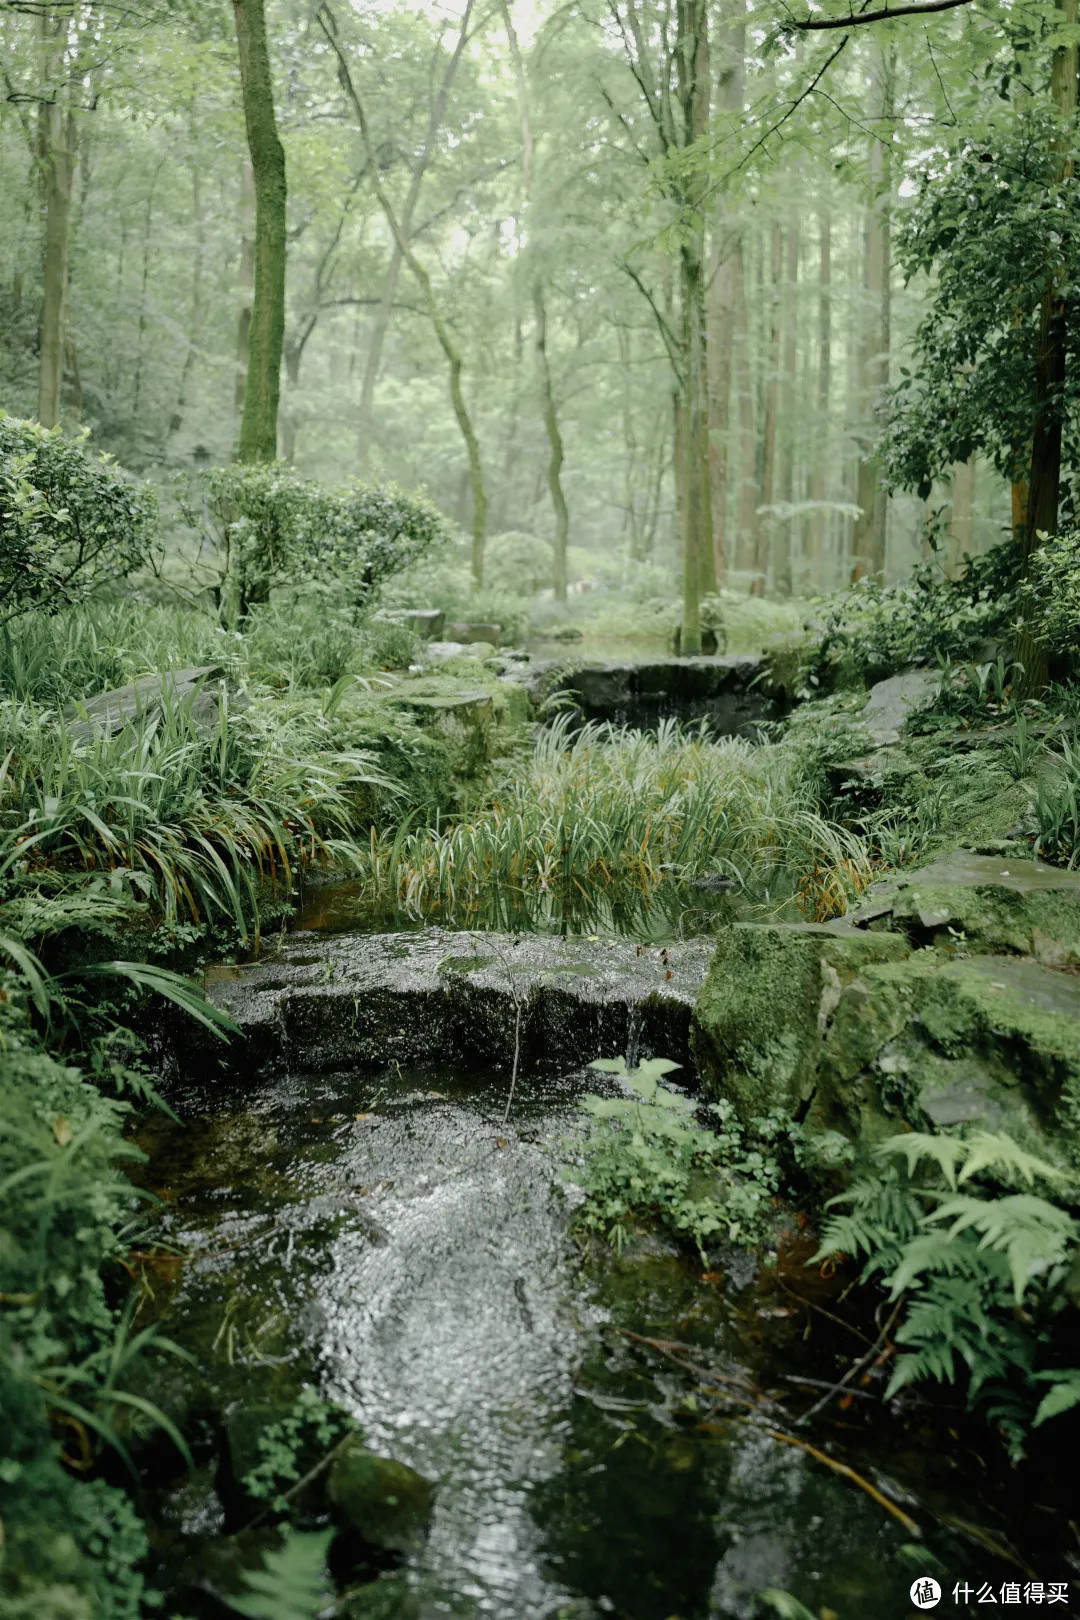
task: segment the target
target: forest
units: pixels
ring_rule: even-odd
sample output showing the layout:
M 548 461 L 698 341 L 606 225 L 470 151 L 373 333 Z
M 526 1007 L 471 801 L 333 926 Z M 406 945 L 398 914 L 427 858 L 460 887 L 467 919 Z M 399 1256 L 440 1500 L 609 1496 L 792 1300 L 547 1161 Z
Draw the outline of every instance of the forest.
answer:
M 1080 31 L 1075 0 L 0 0 L 0 1620 L 600 1620 L 889 1620 L 1080 1600 L 1080 1542 L 1071 1467 L 1080 1419 Z

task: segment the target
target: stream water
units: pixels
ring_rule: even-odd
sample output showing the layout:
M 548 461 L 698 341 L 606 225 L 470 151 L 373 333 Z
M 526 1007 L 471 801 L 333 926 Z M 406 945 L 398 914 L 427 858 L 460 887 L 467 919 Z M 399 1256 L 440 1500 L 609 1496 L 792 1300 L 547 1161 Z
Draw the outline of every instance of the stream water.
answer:
M 434 1518 L 423 1551 L 371 1587 L 387 1599 L 384 1615 L 583 1620 L 754 1620 L 763 1588 L 785 1588 L 825 1620 L 900 1620 L 914 1613 L 907 1594 L 929 1551 L 940 1560 L 941 1582 L 1067 1579 L 1065 1520 L 988 1469 L 976 1446 L 987 1437 L 956 1413 L 912 1401 L 898 1418 L 862 1391 L 803 1428 L 798 1420 L 862 1346 L 831 1320 L 833 1287 L 805 1266 L 808 1244 L 792 1236 L 762 1262 L 736 1252 L 714 1258 L 711 1273 L 657 1242 L 582 1253 L 569 1230 L 574 1196 L 557 1175 L 563 1142 L 582 1126 L 575 1100 L 598 1082 L 585 1073 L 529 1077 L 505 1123 L 507 1076 L 393 1069 L 380 1074 L 284 1075 L 249 1092 L 190 1087 L 171 1096 L 179 1122 L 159 1118 L 146 1128 L 150 1183 L 164 1200 L 159 1237 L 183 1257 L 156 1286 L 162 1328 L 196 1355 L 197 1375 L 188 1418 L 210 1435 L 231 1403 L 288 1399 L 306 1382 L 356 1417 L 373 1449 L 413 1465 L 438 1485 Z M 192 1575 L 225 1527 L 212 1474 L 168 1490 L 159 1504 L 161 1583 L 174 1594 L 202 1590 Z M 711 1390 L 746 1393 L 749 1406 L 717 1405 L 685 1362 L 709 1369 Z M 857 1480 L 821 1463 L 800 1440 L 853 1470 Z M 768 1421 L 754 1415 L 759 1391 L 769 1394 Z

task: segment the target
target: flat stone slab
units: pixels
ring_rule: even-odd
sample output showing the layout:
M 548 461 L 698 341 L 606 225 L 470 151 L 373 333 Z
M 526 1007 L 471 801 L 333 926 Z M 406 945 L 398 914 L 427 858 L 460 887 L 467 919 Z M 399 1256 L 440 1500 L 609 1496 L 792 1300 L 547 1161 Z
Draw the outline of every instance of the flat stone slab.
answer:
M 551 1064 L 581 1066 L 595 1058 L 636 1052 L 689 1063 L 690 1015 L 714 949 L 711 940 L 691 940 L 664 947 L 530 935 L 475 934 L 427 929 L 416 934 L 340 935 L 294 934 L 273 957 L 248 966 L 212 968 L 205 980 L 210 1000 L 229 1011 L 247 1037 L 242 1044 L 235 1037 L 223 1065 L 254 1076 L 285 1068 L 324 1071 L 353 1066 L 456 1060 L 507 1067 L 519 1043 L 522 1069 Z
M 939 673 L 927 670 L 913 670 L 893 676 L 874 685 L 859 718 L 869 732 L 875 747 L 883 747 L 897 742 L 906 723 L 914 715 L 930 707 L 940 693 L 941 677 Z
M 66 718 L 74 722 L 68 729 L 83 741 L 97 732 L 112 736 L 138 717 L 167 703 L 174 705 L 191 698 L 192 719 L 208 728 L 217 724 L 219 713 L 217 694 L 211 685 L 227 674 L 223 665 L 212 665 L 173 670 L 147 675 L 127 685 L 69 705 L 65 711 Z
M 1065 891 L 1080 897 L 1080 872 L 1046 865 L 1030 859 L 984 855 L 965 849 L 959 849 L 939 857 L 910 875 L 909 884 L 993 886 L 1006 888 L 1021 894 L 1054 891 Z
M 762 689 L 761 682 L 768 670 L 764 659 L 754 655 L 728 655 L 720 657 L 674 657 L 637 662 L 558 664 L 549 671 L 534 670 L 532 693 L 541 699 L 560 694 L 572 696 L 585 719 L 646 727 L 655 726 L 660 718 L 706 719 L 718 735 L 750 734 L 763 723 L 779 717 L 779 703 Z
M 445 626 L 445 634 L 450 639 L 465 644 L 486 643 L 498 649 L 501 641 L 501 627 L 495 623 L 483 622 L 460 621 L 450 623 Z
M 441 636 L 445 622 L 445 611 L 438 609 L 384 609 L 375 613 L 374 618 L 379 621 L 398 624 L 413 630 L 425 640 L 431 640 Z

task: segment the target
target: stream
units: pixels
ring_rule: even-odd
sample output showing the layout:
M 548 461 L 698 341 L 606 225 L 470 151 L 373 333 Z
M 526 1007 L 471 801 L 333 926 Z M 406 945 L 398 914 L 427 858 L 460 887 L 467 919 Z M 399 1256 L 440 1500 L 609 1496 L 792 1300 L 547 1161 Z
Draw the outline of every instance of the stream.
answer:
M 558 1176 L 566 1142 L 583 1128 L 576 1100 L 599 1082 L 587 1072 L 525 1075 L 506 1121 L 507 1074 L 393 1067 L 376 1073 L 282 1074 L 253 1086 L 188 1081 L 169 1092 L 179 1120 L 152 1119 L 140 1140 L 152 1156 L 145 1180 L 163 1200 L 157 1240 L 177 1256 L 154 1280 L 160 1327 L 195 1355 L 196 1370 L 161 1374 L 179 1381 L 201 1471 L 162 1488 L 156 1504 L 158 1581 L 187 1614 L 226 1614 L 208 1598 L 229 1533 L 214 1450 L 223 1415 L 237 1402 L 290 1400 L 305 1383 L 352 1414 L 373 1450 L 411 1465 L 437 1484 L 434 1513 L 424 1548 L 374 1581 L 358 1614 L 588 1620 L 754 1620 L 763 1588 L 785 1588 L 823 1620 L 900 1620 L 914 1613 L 907 1591 L 931 1555 L 950 1594 L 953 1580 L 1064 1579 L 1065 1515 L 1010 1484 L 981 1423 L 913 1397 L 898 1416 L 861 1390 L 802 1428 L 798 1420 L 862 1348 L 834 1319 L 835 1285 L 805 1265 L 812 1248 L 793 1225 L 773 1253 L 712 1255 L 712 1271 L 652 1238 L 616 1251 L 577 1243 L 570 1226 L 576 1191 Z M 686 1361 L 709 1369 L 712 1389 L 747 1392 L 747 1412 L 704 1396 Z M 821 1463 L 800 1440 L 852 1470 L 860 1482 Z M 654 1346 L 677 1340 L 681 1363 Z M 752 1405 L 767 1390 L 768 1421 Z

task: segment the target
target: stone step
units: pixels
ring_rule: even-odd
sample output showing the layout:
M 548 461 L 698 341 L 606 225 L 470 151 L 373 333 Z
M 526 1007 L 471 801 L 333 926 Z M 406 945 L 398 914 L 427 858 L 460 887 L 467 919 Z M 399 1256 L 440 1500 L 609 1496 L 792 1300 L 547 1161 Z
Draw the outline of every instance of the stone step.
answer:
M 712 941 L 692 940 L 666 946 L 529 935 L 520 936 L 427 929 L 413 934 L 339 935 L 294 934 L 275 955 L 249 965 L 211 969 L 204 981 L 211 1000 L 231 1013 L 247 1039 L 234 1039 L 222 1064 L 253 1078 L 280 1070 L 328 1071 L 356 1066 L 456 1061 L 508 1067 L 518 1042 L 522 1069 L 551 1064 L 579 1067 L 598 1057 L 623 1054 L 658 1055 L 688 1065 L 691 1012 L 712 955 Z

